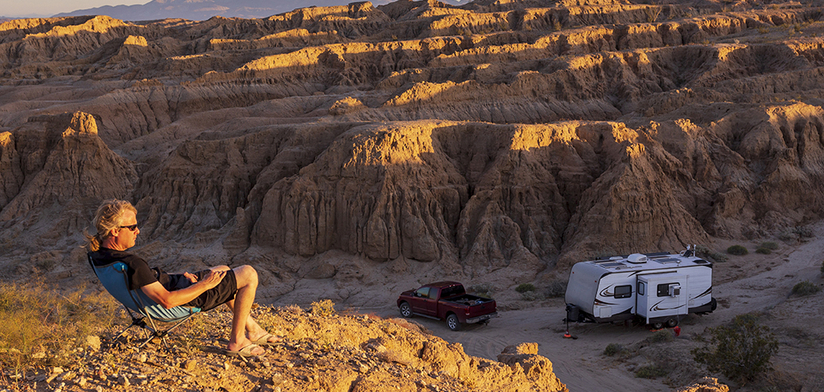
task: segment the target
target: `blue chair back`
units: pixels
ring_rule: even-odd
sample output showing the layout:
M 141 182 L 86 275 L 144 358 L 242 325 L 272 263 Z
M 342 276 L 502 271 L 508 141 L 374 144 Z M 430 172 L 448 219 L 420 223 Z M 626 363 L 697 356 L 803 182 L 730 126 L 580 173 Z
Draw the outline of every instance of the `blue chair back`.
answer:
M 195 307 L 178 306 L 168 309 L 158 304 L 150 298 L 141 290 L 129 290 L 130 284 L 127 273 L 128 267 L 124 262 L 117 262 L 102 266 L 96 266 L 90 259 L 90 263 L 94 271 L 104 288 L 118 301 L 128 308 L 145 316 L 147 315 L 156 320 L 164 322 L 173 322 L 182 320 L 194 313 L 198 312 L 202 309 Z

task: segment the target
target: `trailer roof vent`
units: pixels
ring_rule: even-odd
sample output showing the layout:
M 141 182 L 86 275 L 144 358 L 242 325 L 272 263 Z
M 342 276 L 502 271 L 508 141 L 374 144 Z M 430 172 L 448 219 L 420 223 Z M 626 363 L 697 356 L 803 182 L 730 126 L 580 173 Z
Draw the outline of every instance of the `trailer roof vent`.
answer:
M 642 254 L 636 253 L 635 254 L 628 255 L 627 260 L 629 263 L 638 264 L 646 263 L 648 260 L 647 256 Z

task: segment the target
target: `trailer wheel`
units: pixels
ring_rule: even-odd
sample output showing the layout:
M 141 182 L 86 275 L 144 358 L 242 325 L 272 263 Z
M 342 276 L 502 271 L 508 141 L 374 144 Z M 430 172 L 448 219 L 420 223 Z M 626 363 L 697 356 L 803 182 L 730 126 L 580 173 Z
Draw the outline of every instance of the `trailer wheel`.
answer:
M 412 311 L 410 305 L 406 302 L 402 302 L 399 308 L 400 313 L 403 317 L 408 318 L 412 316 Z
M 461 326 L 457 316 L 454 314 L 449 314 L 446 319 L 447 326 L 448 326 L 450 330 L 455 331 L 456 331 L 460 330 Z
M 666 321 L 666 325 L 668 328 L 672 328 L 678 325 L 678 320 L 676 319 L 671 318 Z
M 664 324 L 665 323 L 658 321 L 660 322 L 655 322 L 651 324 L 652 328 L 656 330 L 661 329 L 663 328 Z

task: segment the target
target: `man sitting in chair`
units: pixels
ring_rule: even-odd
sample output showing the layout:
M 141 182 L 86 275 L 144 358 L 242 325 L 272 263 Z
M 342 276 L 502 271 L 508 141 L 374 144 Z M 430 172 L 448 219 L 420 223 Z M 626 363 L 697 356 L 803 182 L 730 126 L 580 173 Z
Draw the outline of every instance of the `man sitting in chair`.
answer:
M 218 266 L 196 273 L 168 274 L 157 268 L 150 268 L 145 260 L 124 251 L 135 245 L 136 237 L 140 232 L 136 218 L 136 209 L 129 201 L 115 200 L 108 200 L 103 202 L 97 211 L 93 221 L 97 233 L 93 236 L 87 234 L 89 256 L 95 265 L 101 266 L 119 261 L 125 263 L 129 268 L 128 275 L 133 289 L 140 289 L 150 298 L 167 309 L 182 305 L 196 307 L 206 311 L 225 303 L 233 312 L 232 328 L 228 346 L 229 353 L 246 357 L 263 355 L 266 351 L 260 346 L 275 344 L 280 338 L 268 333 L 251 316 L 251 308 L 254 301 L 258 284 L 258 274 L 252 266 L 244 265 L 231 269 L 227 266 Z

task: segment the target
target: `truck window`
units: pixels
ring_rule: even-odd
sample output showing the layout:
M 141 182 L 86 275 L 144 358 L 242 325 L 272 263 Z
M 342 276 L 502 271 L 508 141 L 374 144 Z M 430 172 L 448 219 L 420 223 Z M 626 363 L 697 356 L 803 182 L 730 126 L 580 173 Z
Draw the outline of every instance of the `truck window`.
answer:
M 627 298 L 631 297 L 632 293 L 632 286 L 630 285 L 624 285 L 620 286 L 616 286 L 614 292 L 614 297 L 617 298 Z
M 441 298 L 447 298 L 465 294 L 465 291 L 462 285 L 455 285 L 442 289 L 441 296 Z
M 423 287 L 416 290 L 416 295 L 423 298 L 429 298 L 430 289 L 432 289 L 429 287 Z

